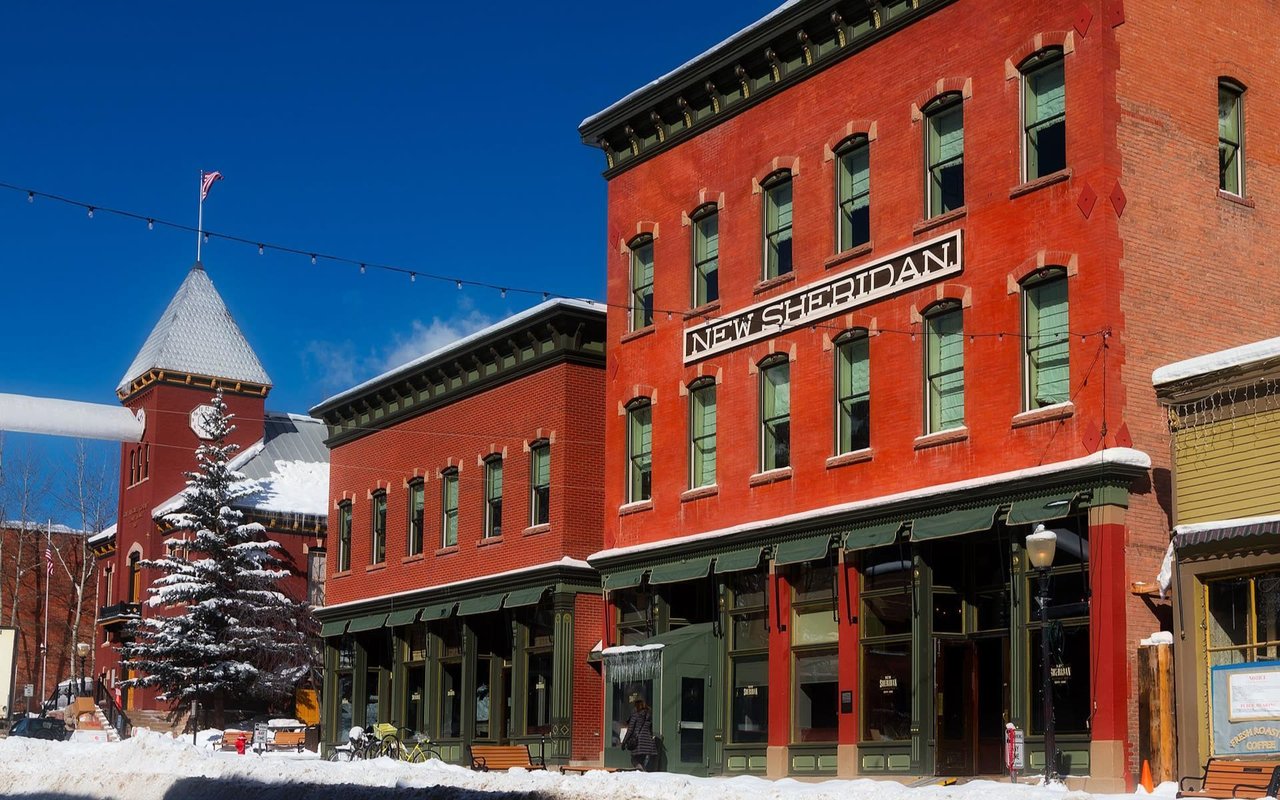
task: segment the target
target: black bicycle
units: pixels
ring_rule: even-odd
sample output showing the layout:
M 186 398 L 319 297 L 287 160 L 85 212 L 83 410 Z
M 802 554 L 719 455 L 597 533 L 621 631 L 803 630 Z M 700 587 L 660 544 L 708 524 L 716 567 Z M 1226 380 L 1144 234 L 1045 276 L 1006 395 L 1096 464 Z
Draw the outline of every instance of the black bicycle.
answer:
M 327 761 L 340 762 L 345 762 L 357 760 L 368 760 L 384 756 L 399 757 L 390 752 L 386 744 L 358 726 L 351 728 L 348 744 L 335 746 L 327 757 Z

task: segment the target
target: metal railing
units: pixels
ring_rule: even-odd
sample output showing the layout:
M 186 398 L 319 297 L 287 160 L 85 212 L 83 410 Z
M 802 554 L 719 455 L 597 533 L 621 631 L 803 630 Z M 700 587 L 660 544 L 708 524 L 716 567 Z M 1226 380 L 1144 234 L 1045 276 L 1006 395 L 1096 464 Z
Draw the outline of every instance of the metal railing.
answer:
M 97 705 L 103 712 L 109 724 L 114 728 L 121 739 L 126 739 L 130 737 L 132 730 L 132 724 L 129 718 L 117 700 L 114 691 L 106 687 L 105 682 L 98 680 L 95 684 L 95 691 L 94 698 Z

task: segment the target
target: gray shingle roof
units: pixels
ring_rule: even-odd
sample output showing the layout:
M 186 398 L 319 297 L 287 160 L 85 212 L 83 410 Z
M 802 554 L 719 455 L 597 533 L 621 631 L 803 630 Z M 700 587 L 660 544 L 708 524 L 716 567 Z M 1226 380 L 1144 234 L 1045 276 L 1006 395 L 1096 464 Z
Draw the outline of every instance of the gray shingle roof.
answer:
M 119 384 L 118 391 L 126 391 L 133 380 L 153 369 L 172 370 L 228 380 L 268 385 L 272 382 L 201 264 L 197 262 L 190 271 Z

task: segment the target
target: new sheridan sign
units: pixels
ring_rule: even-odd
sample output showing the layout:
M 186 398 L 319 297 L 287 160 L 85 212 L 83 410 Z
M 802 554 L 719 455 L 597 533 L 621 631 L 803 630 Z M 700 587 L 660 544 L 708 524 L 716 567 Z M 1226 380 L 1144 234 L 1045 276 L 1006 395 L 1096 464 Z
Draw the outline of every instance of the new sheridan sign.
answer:
M 905 290 L 918 287 L 961 272 L 963 267 L 962 231 L 958 230 L 899 252 L 871 264 L 854 268 L 772 299 L 753 305 L 724 317 L 715 318 L 686 329 L 684 333 L 684 363 L 688 364 L 718 353 L 831 317 Z

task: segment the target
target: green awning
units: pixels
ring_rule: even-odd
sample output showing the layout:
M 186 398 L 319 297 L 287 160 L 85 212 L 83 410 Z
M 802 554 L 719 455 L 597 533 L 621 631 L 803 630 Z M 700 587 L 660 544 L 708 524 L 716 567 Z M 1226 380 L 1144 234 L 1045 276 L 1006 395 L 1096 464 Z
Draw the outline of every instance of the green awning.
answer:
M 852 528 L 846 535 L 844 541 L 844 550 L 851 551 L 872 548 L 892 544 L 896 539 L 903 524 L 903 520 L 895 520 L 865 526 Z
M 444 603 L 430 605 L 422 609 L 421 620 L 428 621 L 443 619 L 452 616 L 454 609 L 458 604 L 456 600 Z
M 338 636 L 346 632 L 348 621 L 346 620 L 324 622 L 322 625 L 320 635 L 324 637 Z
M 544 593 L 553 588 L 552 586 L 538 586 L 518 589 L 508 594 L 505 606 L 511 608 L 533 605 L 537 604 L 541 599 Z
M 670 562 L 653 567 L 650 573 L 649 581 L 650 585 L 676 583 L 705 577 L 709 574 L 711 563 L 711 556 L 695 556 L 676 562 Z
M 715 572 L 719 574 L 756 569 L 759 565 L 762 555 L 762 548 L 757 546 L 715 556 Z
M 361 617 L 351 620 L 349 627 L 349 632 L 354 633 L 374 630 L 382 627 L 385 625 L 388 614 L 384 612 Z
M 1081 494 L 1075 490 L 1064 490 L 1064 491 L 1035 497 L 1021 499 L 1013 502 L 1006 521 L 1010 525 L 1031 524 L 1060 518 L 1068 515 L 1071 511 L 1074 502 Z
M 459 616 L 465 616 L 497 612 L 501 607 L 506 595 L 505 593 L 495 593 L 466 599 L 460 601 L 458 611 Z
M 973 508 L 957 509 L 936 515 L 913 518 L 911 540 L 918 541 L 989 530 L 994 525 L 994 518 L 998 509 L 997 504 Z
M 604 577 L 603 585 L 604 589 L 610 591 L 620 589 L 633 588 L 640 585 L 647 568 L 641 567 L 608 573 Z
M 420 608 L 414 608 L 394 611 L 389 614 L 386 624 L 389 627 L 401 626 L 411 624 L 417 620 Z
M 829 551 L 831 537 L 828 533 L 817 536 L 813 536 L 781 543 L 777 546 L 774 557 L 775 564 L 780 566 L 824 559 Z

